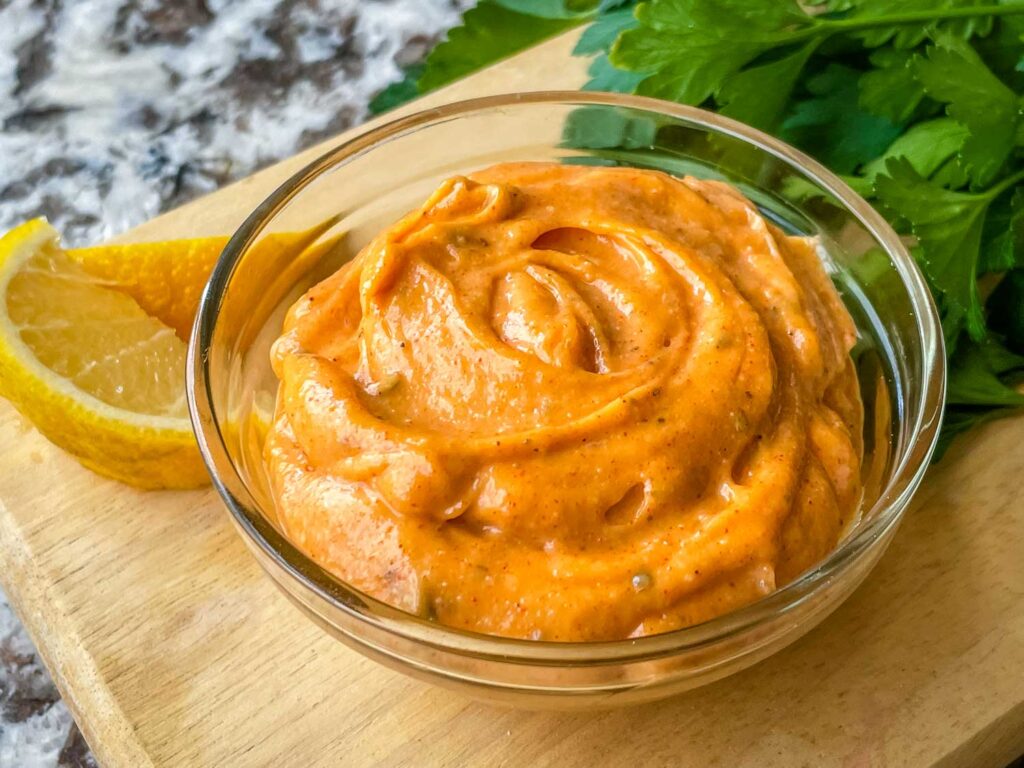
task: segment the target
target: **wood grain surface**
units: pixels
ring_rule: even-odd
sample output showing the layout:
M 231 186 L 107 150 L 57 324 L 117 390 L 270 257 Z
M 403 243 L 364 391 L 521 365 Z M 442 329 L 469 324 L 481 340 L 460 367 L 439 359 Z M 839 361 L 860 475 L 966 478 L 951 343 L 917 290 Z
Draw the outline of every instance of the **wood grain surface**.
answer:
M 143 493 L 96 477 L 47 443 L 4 402 L 0 407 L 0 577 L 95 753 L 104 766 L 580 766 L 1003 766 L 1024 748 L 1024 419 L 996 422 L 959 441 L 927 479 L 890 550 L 866 583 L 836 613 L 795 645 L 741 674 L 669 701 L 626 710 L 589 714 L 556 714 L 496 709 L 403 677 L 376 665 L 327 637 L 280 596 L 255 565 L 212 491 Z M 229 232 L 272 188 L 325 147 L 321 146 L 126 234 L 124 241 Z M 586 62 L 569 57 L 572 35 L 559 38 L 433 95 L 423 105 L 490 93 L 579 85 Z

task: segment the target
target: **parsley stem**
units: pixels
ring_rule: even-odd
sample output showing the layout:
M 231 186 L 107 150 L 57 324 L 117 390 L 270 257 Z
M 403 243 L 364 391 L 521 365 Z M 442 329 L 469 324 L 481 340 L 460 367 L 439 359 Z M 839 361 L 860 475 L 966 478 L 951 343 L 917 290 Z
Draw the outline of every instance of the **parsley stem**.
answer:
M 1024 14 L 1024 4 L 1016 5 L 995 5 L 958 7 L 939 10 L 935 9 L 868 18 L 855 17 L 840 19 L 816 18 L 811 26 L 796 31 L 778 42 L 792 43 L 815 37 L 888 26 L 898 26 L 947 20 L 988 16 L 995 17 L 1009 15 Z
M 822 19 L 821 21 L 828 26 L 842 30 L 852 29 L 856 30 L 882 26 L 903 25 L 915 23 L 940 21 L 952 19 L 985 16 L 1000 16 L 1024 13 L 1024 5 L 990 5 L 988 6 L 977 6 L 959 7 L 939 10 L 933 9 L 868 19 L 851 18 L 841 19 Z
M 982 193 L 981 196 L 989 199 L 993 199 L 997 197 L 1006 190 L 1024 181 L 1024 168 L 1008 176 Z

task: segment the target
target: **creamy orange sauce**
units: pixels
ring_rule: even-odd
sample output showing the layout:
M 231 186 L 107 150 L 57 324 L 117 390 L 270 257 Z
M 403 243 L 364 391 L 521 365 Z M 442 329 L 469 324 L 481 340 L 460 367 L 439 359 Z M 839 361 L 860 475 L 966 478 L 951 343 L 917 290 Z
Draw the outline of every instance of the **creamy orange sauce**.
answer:
M 281 382 L 276 417 L 264 451 L 283 529 L 313 559 L 354 586 L 382 600 L 454 627 L 500 635 L 558 641 L 612 639 L 651 634 L 698 623 L 759 599 L 829 554 L 860 502 L 862 410 L 850 353 L 856 328 L 823 269 L 813 240 L 787 236 L 763 219 L 752 204 L 729 185 L 648 171 L 541 164 L 505 164 L 444 182 L 423 206 L 380 234 L 351 263 L 312 289 L 291 308 L 272 363 Z

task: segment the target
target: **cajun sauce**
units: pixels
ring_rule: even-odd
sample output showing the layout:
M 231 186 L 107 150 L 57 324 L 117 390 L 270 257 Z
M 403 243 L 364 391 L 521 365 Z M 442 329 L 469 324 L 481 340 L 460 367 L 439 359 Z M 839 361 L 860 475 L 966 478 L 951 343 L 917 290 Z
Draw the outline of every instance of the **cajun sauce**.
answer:
M 859 505 L 863 415 L 851 353 L 857 330 L 824 270 L 813 239 L 788 236 L 764 220 L 752 203 L 729 185 L 643 170 L 543 164 L 503 164 L 445 181 L 424 204 L 379 235 L 352 261 L 293 305 L 271 356 L 282 385 L 265 455 L 284 530 L 309 556 L 353 586 L 398 607 L 468 630 L 515 637 L 563 641 L 616 639 L 657 633 L 704 621 L 756 600 L 796 577 L 830 552 Z

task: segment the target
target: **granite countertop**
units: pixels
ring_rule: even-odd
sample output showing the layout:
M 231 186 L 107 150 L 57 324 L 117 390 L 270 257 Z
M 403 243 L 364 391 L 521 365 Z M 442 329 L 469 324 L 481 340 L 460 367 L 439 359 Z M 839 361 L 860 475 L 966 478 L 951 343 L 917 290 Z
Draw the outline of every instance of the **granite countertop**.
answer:
M 0 233 L 30 217 L 46 215 L 70 245 L 93 244 L 364 120 L 368 99 L 398 76 L 399 67 L 418 60 L 471 0 L 25 0 L 0 0 Z M 25 768 L 96 765 L 25 633 L 0 590 L 0 767 Z

